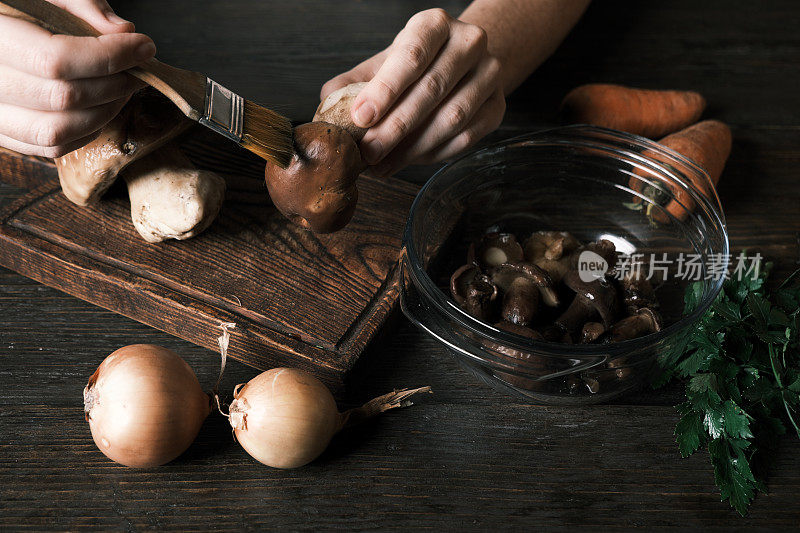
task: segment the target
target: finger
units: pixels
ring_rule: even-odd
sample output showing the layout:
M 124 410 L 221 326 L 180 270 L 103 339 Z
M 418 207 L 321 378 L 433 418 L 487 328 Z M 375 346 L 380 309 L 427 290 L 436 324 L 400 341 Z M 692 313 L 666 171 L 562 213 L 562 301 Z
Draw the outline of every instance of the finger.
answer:
M 328 95 L 336 90 L 352 83 L 363 82 L 371 80 L 375 75 L 378 69 L 385 59 L 386 51 L 384 51 L 364 61 L 352 69 L 333 78 L 324 84 L 321 89 L 320 96 L 320 101 L 324 100 Z
M 353 104 L 352 117 L 356 125 L 367 128 L 378 122 L 407 88 L 424 73 L 448 38 L 451 18 L 441 9 L 433 9 L 416 14 L 411 18 L 404 29 L 398 34 L 390 48 L 386 59 L 370 82 L 359 94 Z
M 409 88 L 398 102 L 378 124 L 369 129 L 361 143 L 362 154 L 367 164 L 375 164 L 389 153 L 411 132 L 416 130 L 425 119 L 453 89 L 458 82 L 472 69 L 486 51 L 486 33 L 476 26 L 467 26 L 460 31 L 469 35 L 459 35 L 457 39 L 451 39 L 425 73 L 415 82 Z M 455 127 L 463 127 L 463 120 Z
M 124 98 L 119 100 L 91 108 L 71 111 L 38 111 L 0 103 L 0 134 L 10 137 L 24 143 L 48 147 L 65 145 L 101 128 L 117 115 L 128 99 Z
M 60 157 L 75 150 L 84 146 L 95 139 L 99 136 L 99 130 L 86 136 L 62 146 L 46 147 L 34 145 L 22 142 L 7 136 L 0 134 L 0 145 L 11 150 L 24 154 L 42 157 L 53 158 Z
M 0 65 L 0 103 L 10 104 L 31 109 L 49 111 L 60 111 L 89 108 L 114 101 L 127 96 L 144 87 L 145 83 L 125 73 L 120 73 L 104 77 L 73 80 L 69 81 L 44 79 Z
M 103 35 L 96 37 L 78 37 L 52 34 L 34 24 L 0 15 L 0 35 L 4 35 L 0 42 L 0 63 L 36 76 L 51 79 L 75 79 L 105 76 L 126 70 L 154 56 L 155 46 L 151 39 L 145 35 L 133 33 L 122 33 Z
M 462 131 L 466 124 L 470 122 L 476 113 L 497 89 L 497 77 L 500 72 L 500 65 L 498 60 L 492 57 L 488 57 L 467 75 L 421 126 L 405 139 L 383 161 L 391 168 L 402 168 L 411 163 Z
M 135 29 L 133 23 L 118 16 L 108 4 L 105 0 L 48 0 L 52 3 L 64 9 L 81 18 L 102 33 L 106 34 L 111 33 L 116 33 L 133 32 Z
M 495 130 L 501 123 L 505 110 L 505 101 L 502 94 L 498 89 L 481 107 L 464 129 L 440 145 L 412 161 L 401 160 L 396 162 L 388 160 L 383 161 L 372 169 L 372 173 L 377 176 L 390 176 L 411 163 L 420 164 L 432 164 L 452 157 L 472 146 L 489 133 Z
M 475 144 L 488 134 L 495 130 L 501 123 L 506 108 L 506 104 L 502 93 L 498 90 L 482 107 L 463 131 L 433 150 L 419 158 L 415 163 L 426 164 L 438 162 L 452 158 Z

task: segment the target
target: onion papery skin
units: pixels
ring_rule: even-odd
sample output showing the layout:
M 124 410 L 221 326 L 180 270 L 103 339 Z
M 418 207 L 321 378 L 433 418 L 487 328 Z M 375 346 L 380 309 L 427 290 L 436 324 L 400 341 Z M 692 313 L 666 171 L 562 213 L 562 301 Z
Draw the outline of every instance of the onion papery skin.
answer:
M 136 344 L 117 349 L 104 360 L 90 379 L 84 391 L 85 410 L 94 442 L 107 457 L 125 466 L 141 468 L 162 465 L 176 458 L 190 446 L 211 409 L 209 396 L 204 392 L 193 370 L 179 355 L 168 349 L 156 345 Z
M 268 466 L 285 469 L 300 467 L 314 460 L 325 450 L 333 436 L 342 426 L 343 421 L 332 395 L 326 386 L 312 375 L 296 369 L 286 368 L 277 368 L 261 373 L 234 393 L 235 398 L 230 407 L 230 420 L 238 441 L 253 458 Z

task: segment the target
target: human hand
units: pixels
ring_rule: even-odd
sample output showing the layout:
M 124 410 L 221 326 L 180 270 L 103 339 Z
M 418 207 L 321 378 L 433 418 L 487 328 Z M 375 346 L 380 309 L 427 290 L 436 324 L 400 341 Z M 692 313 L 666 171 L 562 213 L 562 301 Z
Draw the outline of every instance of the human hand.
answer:
M 95 138 L 102 127 L 117 115 L 132 93 L 145 85 L 124 71 L 154 56 L 156 46 L 147 35 L 135 33 L 133 24 L 118 17 L 104 0 L 53 0 L 52 2 L 82 18 L 103 34 L 98 37 L 78 37 L 53 34 L 34 24 L 0 14 L 0 146 L 30 155 L 57 157 L 81 147 Z
M 362 155 L 376 175 L 387 176 L 412 163 L 432 163 L 447 159 L 467 148 L 498 127 L 505 112 L 505 100 L 500 80 L 501 64 L 488 50 L 486 32 L 478 26 L 454 19 L 441 9 L 430 9 L 414 15 L 388 48 L 326 83 L 321 89 L 321 99 L 340 87 L 356 82 L 369 81 L 356 98 L 351 111 L 354 124 L 369 129 L 361 142 Z

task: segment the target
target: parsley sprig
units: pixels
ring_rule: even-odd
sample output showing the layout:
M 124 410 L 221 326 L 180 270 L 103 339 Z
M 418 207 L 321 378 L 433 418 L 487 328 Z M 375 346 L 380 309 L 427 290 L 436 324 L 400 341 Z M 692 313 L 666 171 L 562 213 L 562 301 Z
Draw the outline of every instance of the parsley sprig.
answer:
M 776 289 L 768 293 L 765 284 L 771 265 L 767 263 L 759 276 L 726 280 L 718 297 L 690 334 L 659 357 L 659 374 L 654 384 L 659 387 L 674 378 L 686 378 L 686 401 L 675 407 L 681 416 L 674 432 L 680 452 L 684 458 L 707 446 L 722 500 L 727 500 L 743 517 L 757 491 L 765 491 L 764 479 L 767 462 L 779 439 L 789 429 L 800 436 L 800 269 L 794 272 Z M 685 312 L 697 309 L 702 293 L 701 281 L 688 286 L 685 296 Z

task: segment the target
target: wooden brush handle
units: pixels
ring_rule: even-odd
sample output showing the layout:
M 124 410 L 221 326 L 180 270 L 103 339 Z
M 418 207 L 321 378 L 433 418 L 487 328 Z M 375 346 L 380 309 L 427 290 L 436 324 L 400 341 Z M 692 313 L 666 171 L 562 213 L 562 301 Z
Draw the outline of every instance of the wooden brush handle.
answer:
M 202 114 L 205 97 L 206 75 L 199 73 L 181 69 L 162 63 L 153 58 L 140 65 L 128 70 L 128 73 L 140 79 L 163 94 L 179 107 L 186 116 L 197 121 Z M 102 34 L 81 18 L 45 0 L 0 0 L 0 14 L 34 23 L 53 33 L 84 37 L 96 37 Z

